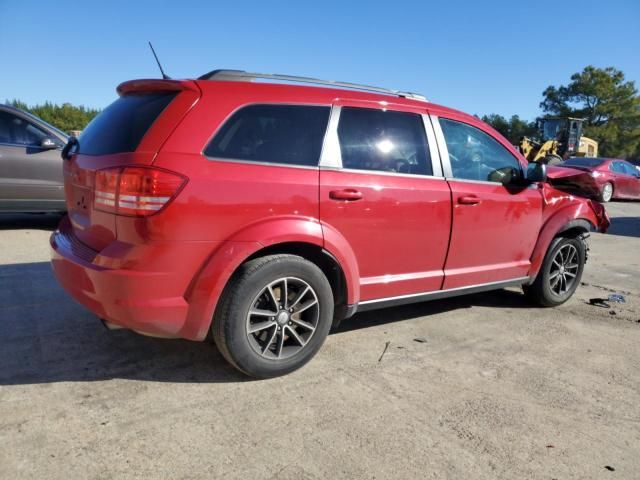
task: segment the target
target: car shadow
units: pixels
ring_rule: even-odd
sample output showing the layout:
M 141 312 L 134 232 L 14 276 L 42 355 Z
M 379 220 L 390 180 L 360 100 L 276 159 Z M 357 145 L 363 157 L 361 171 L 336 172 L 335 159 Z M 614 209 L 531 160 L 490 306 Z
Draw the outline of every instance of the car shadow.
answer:
M 640 217 L 613 217 L 611 220 L 611 225 L 606 234 L 639 238 L 640 238 Z
M 109 331 L 88 311 L 76 303 L 59 287 L 47 262 L 0 266 L 0 385 L 16 385 L 61 382 L 86 382 L 120 379 L 165 382 L 220 383 L 251 381 L 228 365 L 211 341 L 199 342 L 150 338 L 125 330 Z M 526 308 L 530 306 L 520 292 L 503 290 L 493 292 L 361 313 L 343 322 L 332 334 L 337 335 L 349 331 L 401 321 L 474 306 L 498 306 L 508 308 Z
M 36 213 L 30 214 L 0 213 L 0 230 L 39 230 L 52 231 L 56 229 L 63 215 L 56 213 L 46 213 L 40 214 Z
M 492 291 L 418 303 L 358 313 L 351 318 L 343 321 L 332 333 L 339 333 L 402 321 L 443 313 L 454 310 L 467 309 L 473 307 L 528 308 L 537 308 L 524 295 L 521 290 L 497 290 Z

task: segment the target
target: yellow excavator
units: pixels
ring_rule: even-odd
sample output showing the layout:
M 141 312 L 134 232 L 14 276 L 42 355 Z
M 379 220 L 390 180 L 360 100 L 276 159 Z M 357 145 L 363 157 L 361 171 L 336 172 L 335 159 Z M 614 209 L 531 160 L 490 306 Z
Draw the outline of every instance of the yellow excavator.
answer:
M 526 137 L 521 138 L 519 146 L 521 152 L 529 162 L 557 165 L 572 156 L 598 157 L 598 142 L 582 135 L 583 119 L 568 117 L 547 117 L 538 121 L 542 139 L 537 140 Z

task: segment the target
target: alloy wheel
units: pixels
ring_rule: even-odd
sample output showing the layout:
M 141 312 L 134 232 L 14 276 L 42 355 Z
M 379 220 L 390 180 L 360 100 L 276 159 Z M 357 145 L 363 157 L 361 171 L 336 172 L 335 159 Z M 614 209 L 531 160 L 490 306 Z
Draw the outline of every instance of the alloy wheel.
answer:
M 613 193 L 613 188 L 612 184 L 608 183 L 607 183 L 603 186 L 602 197 L 603 201 L 606 202 L 610 201 L 612 197 Z
M 564 244 L 557 252 L 552 262 L 549 274 L 549 278 L 550 288 L 553 293 L 559 296 L 563 296 L 570 291 L 576 281 L 579 268 L 579 256 L 577 248 L 571 244 Z
M 247 315 L 246 322 L 246 331 L 250 344 L 254 351 L 265 358 L 279 360 L 289 358 L 296 354 L 306 346 L 316 330 L 320 316 L 319 303 L 316 293 L 310 285 L 302 279 L 294 277 L 282 277 L 266 285 L 254 299 Z

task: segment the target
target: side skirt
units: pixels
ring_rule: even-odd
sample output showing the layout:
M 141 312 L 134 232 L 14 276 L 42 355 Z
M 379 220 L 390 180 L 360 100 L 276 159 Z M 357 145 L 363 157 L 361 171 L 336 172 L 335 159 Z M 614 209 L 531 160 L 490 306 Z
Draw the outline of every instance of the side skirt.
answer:
M 348 307 L 349 316 L 359 312 L 402 305 L 446 298 L 500 289 L 515 286 L 519 286 L 530 282 L 532 278 L 526 277 L 521 277 L 508 280 L 452 289 L 405 295 L 364 301 Z

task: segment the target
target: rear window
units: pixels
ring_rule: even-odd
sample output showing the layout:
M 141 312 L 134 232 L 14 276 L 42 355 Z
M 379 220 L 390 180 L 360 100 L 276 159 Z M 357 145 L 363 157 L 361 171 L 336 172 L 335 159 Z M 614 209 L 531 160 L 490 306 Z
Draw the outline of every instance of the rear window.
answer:
M 251 105 L 238 110 L 223 126 L 205 149 L 204 154 L 208 157 L 307 166 L 317 166 L 328 121 L 330 108 L 321 106 L 279 105 Z
M 135 151 L 145 134 L 157 118 L 175 97 L 177 93 L 161 93 L 157 94 L 130 94 L 121 97 L 110 105 L 91 121 L 79 137 L 79 153 L 90 155 L 103 155 Z
M 597 158 L 577 157 L 579 158 L 571 158 L 562 163 L 562 166 L 573 166 L 592 167 L 596 167 L 602 164 L 604 160 Z

